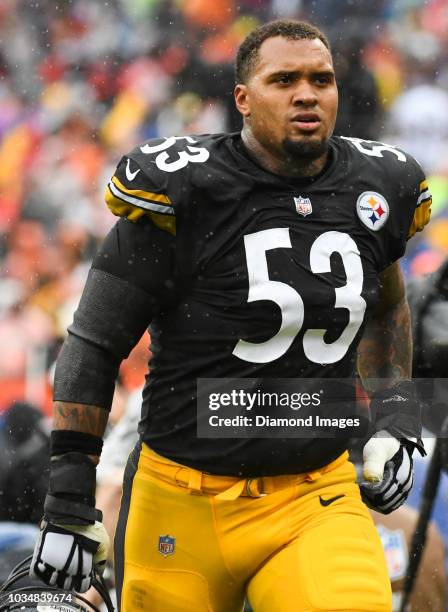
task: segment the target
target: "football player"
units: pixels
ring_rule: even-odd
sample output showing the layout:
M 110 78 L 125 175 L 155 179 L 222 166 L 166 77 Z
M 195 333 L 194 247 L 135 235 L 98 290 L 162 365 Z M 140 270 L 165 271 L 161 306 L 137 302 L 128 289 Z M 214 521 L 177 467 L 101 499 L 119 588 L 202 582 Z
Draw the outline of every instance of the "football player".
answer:
M 118 367 L 149 325 L 151 334 L 151 368 L 144 390 L 139 442 L 128 460 L 115 543 L 117 594 L 121 610 L 206 611 L 241 611 L 246 593 L 255 612 L 330 610 L 381 612 L 391 610 L 391 590 L 381 544 L 366 505 L 388 514 L 403 503 L 412 484 L 412 452 L 421 450 L 419 409 L 411 383 L 411 347 L 409 312 L 398 260 L 405 251 L 406 241 L 428 221 L 431 198 L 420 165 L 403 151 L 381 143 L 332 136 L 337 110 L 338 95 L 329 43 L 322 32 L 306 23 L 281 19 L 254 30 L 241 45 L 236 62 L 235 103 L 243 118 L 242 133 L 171 137 L 147 141 L 122 158 L 107 188 L 106 203 L 120 218 L 95 257 L 83 295 L 56 366 L 50 486 L 32 570 L 47 582 L 87 589 L 92 566 L 102 562 L 106 546 L 100 513 L 95 508 L 95 474 Z M 202 378 L 213 392 L 222 379 L 276 380 L 280 390 L 284 379 L 307 380 L 352 379 L 359 345 L 358 370 L 366 385 L 376 419 L 364 450 L 364 483 L 359 488 L 347 454 L 348 436 L 326 436 L 197 434 L 204 411 L 197 400 Z M 313 419 L 310 403 L 300 411 Z

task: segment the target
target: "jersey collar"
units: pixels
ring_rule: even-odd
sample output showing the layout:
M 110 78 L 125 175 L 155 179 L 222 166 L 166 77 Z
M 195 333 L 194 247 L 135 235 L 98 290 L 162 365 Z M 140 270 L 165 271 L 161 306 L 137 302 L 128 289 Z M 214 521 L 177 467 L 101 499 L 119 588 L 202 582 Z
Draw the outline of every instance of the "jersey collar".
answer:
M 230 150 L 233 156 L 236 160 L 240 169 L 248 173 L 261 182 L 281 187 L 290 186 L 294 188 L 314 186 L 330 175 L 337 164 L 338 151 L 333 142 L 330 138 L 329 147 L 329 153 L 327 161 L 323 169 L 316 175 L 312 177 L 305 177 L 301 178 L 281 176 L 271 172 L 262 167 L 254 157 L 249 153 L 242 140 L 240 132 L 230 134 Z

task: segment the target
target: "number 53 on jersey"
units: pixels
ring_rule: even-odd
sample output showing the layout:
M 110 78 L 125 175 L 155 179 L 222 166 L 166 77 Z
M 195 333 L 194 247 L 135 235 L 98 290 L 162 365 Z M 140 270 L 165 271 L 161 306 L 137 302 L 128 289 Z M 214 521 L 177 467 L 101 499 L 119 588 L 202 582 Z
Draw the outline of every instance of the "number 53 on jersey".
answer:
M 264 342 L 254 343 L 239 339 L 232 354 L 245 361 L 256 363 L 268 363 L 283 356 L 290 347 L 303 326 L 305 310 L 303 299 L 295 289 L 286 283 L 269 279 L 266 254 L 268 250 L 280 248 L 292 248 L 289 228 L 274 228 L 257 232 L 244 236 L 244 242 L 249 283 L 248 301 L 269 300 L 277 304 L 281 312 L 281 326 L 277 333 Z M 320 364 L 334 363 L 343 358 L 362 324 L 367 304 L 361 294 L 363 286 L 363 272 L 359 250 L 354 240 L 346 233 L 335 231 L 328 231 L 317 237 L 310 250 L 310 269 L 315 274 L 331 272 L 330 257 L 335 252 L 341 256 L 347 280 L 345 286 L 335 288 L 335 308 L 346 308 L 349 313 L 349 322 L 337 339 L 329 343 L 323 339 L 327 329 L 307 329 L 303 337 L 303 349 L 308 360 Z

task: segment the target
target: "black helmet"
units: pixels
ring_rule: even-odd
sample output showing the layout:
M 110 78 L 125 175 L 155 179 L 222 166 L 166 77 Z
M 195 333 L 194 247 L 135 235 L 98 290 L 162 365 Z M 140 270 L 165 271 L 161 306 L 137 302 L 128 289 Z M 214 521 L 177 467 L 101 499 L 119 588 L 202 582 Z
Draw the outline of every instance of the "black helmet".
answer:
M 98 607 L 88 601 L 83 595 L 56 587 L 50 586 L 29 577 L 30 567 L 32 556 L 29 556 L 16 565 L 10 573 L 8 577 L 0 587 L 0 612 L 11 612 L 15 610 L 26 612 L 101 612 Z M 94 573 L 92 584 L 102 599 L 108 612 L 114 612 L 114 607 L 103 579 L 99 574 Z

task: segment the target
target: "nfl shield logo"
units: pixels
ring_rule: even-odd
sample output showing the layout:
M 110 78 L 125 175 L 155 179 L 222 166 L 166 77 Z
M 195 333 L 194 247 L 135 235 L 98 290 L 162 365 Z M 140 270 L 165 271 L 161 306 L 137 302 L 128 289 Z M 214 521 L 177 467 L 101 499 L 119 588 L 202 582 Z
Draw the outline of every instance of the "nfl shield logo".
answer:
M 174 554 L 175 550 L 175 538 L 168 535 L 163 536 L 159 536 L 158 550 L 162 555 L 167 556 Z
M 310 198 L 304 198 L 300 196 L 298 197 L 294 197 L 294 201 L 297 213 L 305 217 L 306 216 L 311 214 L 312 212 L 312 206 Z

